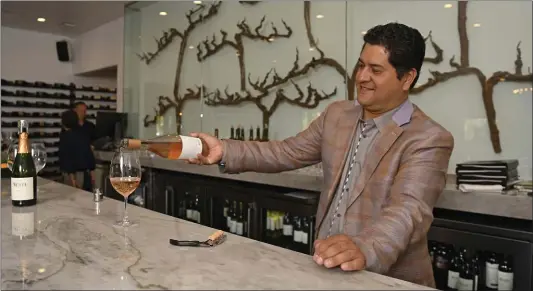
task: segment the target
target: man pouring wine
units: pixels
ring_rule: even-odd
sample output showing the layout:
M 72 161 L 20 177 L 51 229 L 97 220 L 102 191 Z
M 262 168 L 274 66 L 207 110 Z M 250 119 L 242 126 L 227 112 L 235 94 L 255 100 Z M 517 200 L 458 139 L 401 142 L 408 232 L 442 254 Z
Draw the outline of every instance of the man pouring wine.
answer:
M 399 23 L 390 23 L 372 28 L 365 35 L 356 70 L 355 81 L 357 101 L 334 101 L 309 127 L 295 136 L 279 141 L 260 142 L 256 141 L 221 140 L 205 133 L 191 133 L 192 137 L 198 138 L 203 144 L 196 150 L 197 156 L 189 159 L 190 163 L 208 165 L 217 163 L 223 172 L 234 173 L 250 171 L 270 173 L 293 170 L 322 162 L 325 187 L 320 196 L 316 220 L 316 237 L 313 260 L 319 265 L 329 268 L 338 267 L 345 271 L 367 270 L 430 287 L 435 286 L 427 244 L 427 233 L 433 219 L 432 210 L 445 185 L 448 164 L 454 145 L 453 136 L 408 100 L 408 94 L 418 80 L 425 53 L 425 42 L 418 30 Z M 180 151 L 186 147 L 184 142 Z

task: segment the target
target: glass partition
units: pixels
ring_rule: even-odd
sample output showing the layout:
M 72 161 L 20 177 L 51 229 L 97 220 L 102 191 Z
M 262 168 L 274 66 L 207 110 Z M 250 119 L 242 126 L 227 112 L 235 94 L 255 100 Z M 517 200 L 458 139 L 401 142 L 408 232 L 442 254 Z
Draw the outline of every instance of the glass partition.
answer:
M 455 146 L 448 172 L 454 174 L 456 163 L 472 160 L 519 159 L 521 178 L 532 179 L 532 80 L 530 69 L 532 62 L 532 2 L 514 1 L 376 1 L 191 1 L 185 2 L 163 1 L 158 2 L 137 2 L 127 7 L 125 31 L 125 70 L 124 111 L 130 113 L 129 134 L 149 139 L 157 134 L 198 131 L 214 133 L 216 128 L 220 138 L 230 137 L 232 129 L 243 128 L 246 140 L 252 127 L 255 139 L 258 126 L 261 136 L 267 128 L 269 140 L 279 140 L 295 134 L 304 129 L 332 101 L 352 98 L 344 79 L 350 79 L 362 46 L 364 33 L 374 25 L 397 21 L 415 27 L 426 37 L 426 59 L 417 86 L 409 98 L 428 115 L 452 133 L 455 139 Z M 518 71 L 514 63 L 522 64 Z

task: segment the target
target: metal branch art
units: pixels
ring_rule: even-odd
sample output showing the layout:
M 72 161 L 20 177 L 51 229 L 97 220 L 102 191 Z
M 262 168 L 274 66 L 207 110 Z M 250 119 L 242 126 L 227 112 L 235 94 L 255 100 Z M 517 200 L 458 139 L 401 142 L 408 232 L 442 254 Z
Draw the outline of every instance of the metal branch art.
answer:
M 253 40 L 258 40 L 268 42 L 272 42 L 279 38 L 287 38 L 291 37 L 293 32 L 291 28 L 282 20 L 284 26 L 286 31 L 285 33 L 280 33 L 274 23 L 271 23 L 272 29 L 273 32 L 267 35 L 260 33 L 264 29 L 265 15 L 261 20 L 258 26 L 257 26 L 252 30 L 247 23 L 245 19 L 238 23 L 237 26 L 241 32 L 235 34 L 233 41 L 227 39 L 228 34 L 225 30 L 220 30 L 222 37 L 219 43 L 213 34 L 211 41 L 208 38 L 197 46 L 197 58 L 199 62 L 201 62 L 214 55 L 227 46 L 231 47 L 237 51 L 236 54 L 239 62 L 240 74 L 240 89 L 245 91 L 246 87 L 245 78 L 246 74 L 246 70 L 244 62 L 244 56 L 245 52 L 243 44 L 243 37 Z
M 171 28 L 167 37 L 163 36 L 158 43 L 158 50 L 150 56 L 143 60 L 148 64 L 163 50 L 169 45 L 177 35 L 181 40 L 178 56 L 174 87 L 173 93 L 174 99 L 166 96 L 159 96 L 158 109 L 155 109 L 155 114 L 151 119 L 149 115 L 144 116 L 144 126 L 147 127 L 152 124 L 155 124 L 158 116 L 165 114 L 171 108 L 175 108 L 178 134 L 181 132 L 181 123 L 182 118 L 181 111 L 185 102 L 189 100 L 197 99 L 201 99 L 201 93 L 203 88 L 196 86 L 196 90 L 189 88 L 184 95 L 180 95 L 180 84 L 184 55 L 187 49 L 188 39 L 193 30 L 200 24 L 217 14 L 222 2 L 218 1 L 210 5 L 205 14 L 206 5 L 202 4 L 195 8 L 188 11 L 186 17 L 188 21 L 188 25 L 183 32 L 179 32 L 177 29 Z
M 515 62 L 515 73 L 504 71 L 495 72 L 489 77 L 485 76 L 481 70 L 475 67 L 471 67 L 469 63 L 469 43 L 466 26 L 467 14 L 467 1 L 460 1 L 458 7 L 458 25 L 460 48 L 460 63 L 457 63 L 453 55 L 449 61 L 449 65 L 455 69 L 447 72 L 429 71 L 432 76 L 427 82 L 412 89 L 410 94 L 418 94 L 440 83 L 442 83 L 460 76 L 475 75 L 479 81 L 482 88 L 482 98 L 487 118 L 493 149 L 495 153 L 501 153 L 502 150 L 500 141 L 499 130 L 496 123 L 496 113 L 494 105 L 493 96 L 494 87 L 501 82 L 533 82 L 533 76 L 530 71 L 526 76 L 522 72 L 522 68 L 523 64 L 521 58 L 520 41 L 516 47 L 517 55 Z

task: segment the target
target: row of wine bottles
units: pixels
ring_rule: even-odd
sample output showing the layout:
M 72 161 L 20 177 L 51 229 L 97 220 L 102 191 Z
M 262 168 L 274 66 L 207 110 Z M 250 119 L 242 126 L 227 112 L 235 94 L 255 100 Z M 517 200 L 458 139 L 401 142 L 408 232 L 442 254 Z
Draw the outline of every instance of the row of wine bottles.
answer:
M 34 107 L 43 108 L 64 109 L 72 108 L 71 104 L 54 102 L 55 103 L 39 102 L 15 101 L 13 102 L 2 100 L 0 105 L 7 107 Z M 86 106 L 90 110 L 114 110 L 116 109 L 108 105 L 103 105 L 95 104 L 97 105 L 89 104 Z
M 248 236 L 249 234 L 248 224 L 249 219 L 248 214 L 248 205 L 240 201 L 232 201 L 230 204 L 230 201 L 226 199 L 224 205 L 223 216 L 226 220 L 226 230 L 231 233 L 243 236 Z
M 77 86 L 73 83 L 68 84 L 62 83 L 50 83 L 38 81 L 34 82 L 30 82 L 22 80 L 16 80 L 12 81 L 4 79 L 1 79 L 1 85 L 4 86 L 30 87 L 37 88 L 56 89 L 73 90 L 84 91 L 97 92 L 116 93 L 117 91 L 116 89 L 112 89 L 93 86 Z
M 244 127 L 239 125 L 236 129 L 234 126 L 231 126 L 230 131 L 230 135 L 229 139 L 238 140 L 242 140 L 242 141 L 246 140 L 255 141 L 268 141 L 268 127 L 265 126 L 262 133 L 261 134 L 261 129 L 258 125 L 255 132 L 255 138 L 254 135 L 254 130 L 251 126 L 248 133 L 248 137 L 246 137 L 246 135 Z M 215 129 L 214 133 L 215 137 L 220 138 L 218 128 L 215 128 Z
M 43 121 L 39 122 L 31 122 L 29 123 L 30 127 L 35 128 L 59 128 L 61 127 L 61 123 L 59 122 L 46 122 Z M 3 122 L 1 123 L 2 127 L 17 127 L 17 122 L 15 121 L 11 122 Z
M 10 91 L 2 89 L 1 92 L 2 96 L 15 97 L 26 97 L 37 98 L 60 99 L 69 100 L 73 99 L 93 101 L 102 101 L 115 102 L 117 97 L 113 96 L 88 95 L 78 96 L 74 94 L 57 93 L 39 92 L 40 91 L 35 92 L 31 92 L 23 90 Z
M 513 290 L 513 279 L 514 277 L 512 257 L 485 251 L 470 251 L 462 247 L 455 247 L 452 245 L 433 241 L 429 241 L 429 250 L 432 260 L 435 279 L 437 288 L 443 290 Z
M 41 111 L 39 112 L 15 112 L 1 111 L 2 117 L 13 117 L 32 118 L 30 117 L 39 118 L 60 118 L 61 116 L 61 112 L 50 113 L 46 113 Z M 89 114 L 88 113 L 87 118 L 96 118 L 96 114 Z
M 304 217 L 293 215 L 291 213 L 272 210 L 266 210 L 266 223 L 263 232 L 263 237 L 265 242 L 285 248 L 308 254 L 310 250 L 310 246 L 314 240 L 313 235 L 314 217 Z

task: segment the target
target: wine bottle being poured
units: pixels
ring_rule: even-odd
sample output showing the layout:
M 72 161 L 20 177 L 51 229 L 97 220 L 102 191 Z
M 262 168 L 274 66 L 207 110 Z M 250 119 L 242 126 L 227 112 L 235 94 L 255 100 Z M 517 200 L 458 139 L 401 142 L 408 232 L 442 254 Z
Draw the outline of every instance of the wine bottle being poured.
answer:
M 161 157 L 174 160 L 179 159 L 185 159 L 196 158 L 198 154 L 201 154 L 208 157 L 209 151 L 208 147 L 202 139 L 183 135 L 166 135 L 146 140 L 136 139 L 123 139 L 120 146 L 122 148 L 138 150 L 147 150 Z

